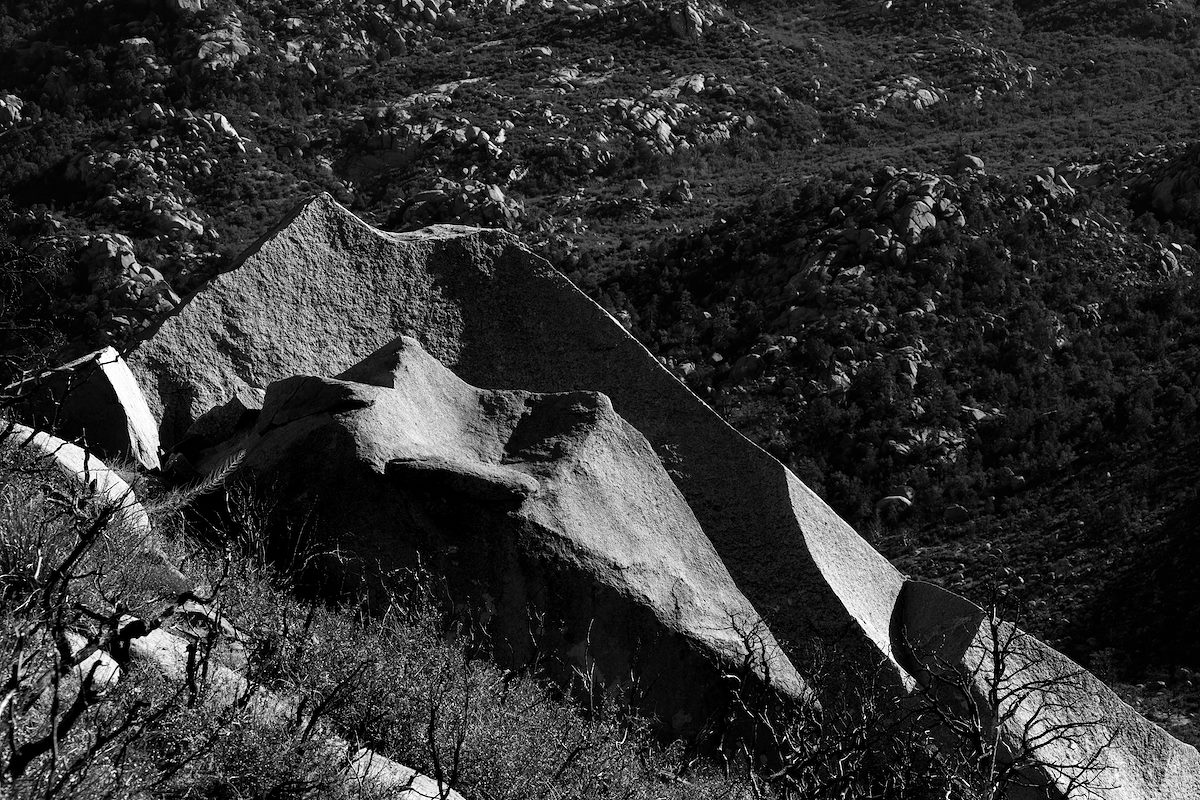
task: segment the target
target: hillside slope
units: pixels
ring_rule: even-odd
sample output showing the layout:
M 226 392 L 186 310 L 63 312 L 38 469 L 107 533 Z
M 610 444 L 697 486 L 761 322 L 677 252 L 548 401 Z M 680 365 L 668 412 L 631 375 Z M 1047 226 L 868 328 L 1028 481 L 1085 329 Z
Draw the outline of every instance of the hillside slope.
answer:
M 1185 626 L 1166 623 L 1197 592 L 1187 522 L 1196 483 L 1197 253 L 1200 165 L 1195 144 L 1197 52 L 1194 4 L 1096 0 L 1077 2 L 810 2 L 783 9 L 768 2 L 358 2 L 14 0 L 0 9 L 0 255 L 4 267 L 5 369 L 19 371 L 34 350 L 52 358 L 136 337 L 270 227 L 298 197 L 326 189 L 362 217 L 394 231 L 447 221 L 512 229 L 571 277 L 733 424 L 782 460 L 904 570 L 986 602 L 994 592 L 1027 608 L 1027 626 L 1076 659 L 1130 682 L 1178 736 L 1193 737 L 1199 655 Z

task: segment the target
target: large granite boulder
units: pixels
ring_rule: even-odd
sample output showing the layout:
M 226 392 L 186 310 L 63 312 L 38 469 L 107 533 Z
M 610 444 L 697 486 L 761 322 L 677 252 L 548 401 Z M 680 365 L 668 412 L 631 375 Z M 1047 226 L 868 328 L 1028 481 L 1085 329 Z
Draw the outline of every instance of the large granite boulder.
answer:
M 322 534 L 336 534 L 339 551 L 350 556 L 346 571 L 367 573 L 421 565 L 447 580 L 450 595 L 470 608 L 504 664 L 557 663 L 561 679 L 581 678 L 590 690 L 622 690 L 678 732 L 695 731 L 720 705 L 730 674 L 799 700 L 805 698 L 804 685 L 748 600 L 742 595 L 646 439 L 615 413 L 608 398 L 596 392 L 539 393 L 476 389 L 439 364 L 414 340 L 403 336 L 338 378 L 295 377 L 271 384 L 253 433 L 244 443 L 243 467 L 320 522 Z
M 782 464 L 736 432 L 664 368 L 614 320 L 545 262 L 502 232 L 442 225 L 407 234 L 385 233 L 366 225 L 325 195 L 307 202 L 247 251 L 237 264 L 197 293 L 130 355 L 130 367 L 141 380 L 165 444 L 172 445 L 200 414 L 243 391 L 295 375 L 334 376 L 401 334 L 411 336 L 464 380 L 476 386 L 518 387 L 536 392 L 599 391 L 653 446 L 736 585 L 784 643 L 825 636 L 849 654 L 878 663 L 900 691 L 922 691 L 905 632 L 908 621 L 926 615 L 957 615 L 969 627 L 974 614 L 946 597 L 915 593 L 902 603 L 907 581 Z M 1134 713 L 1124 719 L 1131 734 L 1114 742 L 1113 769 L 1105 777 L 1109 797 L 1182 800 L 1196 796 L 1187 783 L 1163 784 L 1145 776 L 1200 774 L 1200 756 Z M 1119 701 L 1097 681 L 1094 697 L 1071 712 L 1081 724 Z
M 888 661 L 898 679 L 905 679 L 892 657 L 891 616 L 904 581 L 901 575 L 778 461 L 744 438 L 694 395 L 613 319 L 554 269 L 503 231 L 439 225 L 413 233 L 393 234 L 373 229 L 324 194 L 305 203 L 245 253 L 233 268 L 204 286 L 127 357 L 160 424 L 164 447 L 174 445 L 197 417 L 241 392 L 295 375 L 334 376 L 402 334 L 418 339 L 429 353 L 473 386 L 516 387 L 537 392 L 598 391 L 610 398 L 616 412 L 644 434 L 658 453 L 736 583 L 782 638 L 797 640 L 818 632 Z

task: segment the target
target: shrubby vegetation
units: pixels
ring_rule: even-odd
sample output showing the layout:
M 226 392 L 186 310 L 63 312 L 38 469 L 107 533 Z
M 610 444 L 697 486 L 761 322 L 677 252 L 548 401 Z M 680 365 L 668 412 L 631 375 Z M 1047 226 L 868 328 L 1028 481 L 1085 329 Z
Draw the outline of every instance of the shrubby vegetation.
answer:
M 1177 438 L 1194 432 L 1192 418 L 1200 393 L 1187 366 L 1200 358 L 1194 333 L 1199 296 L 1190 274 L 1162 266 L 1160 236 L 1128 239 L 1121 251 L 1108 246 L 1095 220 L 1129 222 L 1129 211 L 1094 205 L 1079 196 L 1055 204 L 1053 220 L 1036 207 L 1038 191 L 996 176 L 960 183 L 959 200 L 967 227 L 940 226 L 908 248 L 906 264 L 874 262 L 865 254 L 832 278 L 788 292 L 827 223 L 830 208 L 844 209 L 873 182 L 813 181 L 789 195 L 781 192 L 753 204 L 744 215 L 659 247 L 650 266 L 630 270 L 599 286 L 632 319 L 635 332 L 686 373 L 687 383 L 765 442 L 768 448 L 821 490 L 842 515 L 859 523 L 872 519 L 879 498 L 907 492 L 917 514 L 940 514 L 949 503 L 1003 503 L 1018 490 L 1047 480 L 1079 462 L 1110 459 L 1163 433 Z M 738 359 L 755 351 L 768 358 L 755 376 L 736 369 Z M 862 231 L 880 224 L 872 211 L 855 223 Z
M 143 479 L 137 481 L 159 532 L 154 543 L 180 565 L 193 590 L 180 593 L 153 558 L 137 556 L 149 542 L 119 512 L 8 440 L 0 475 L 0 643 L 4 672 L 0 781 L 12 798 L 133 797 L 373 797 L 371 787 L 347 779 L 347 750 L 315 731 L 333 731 L 353 748 L 365 747 L 436 777 L 470 798 L 650 798 L 1000 798 L 1014 779 L 975 738 L 947 739 L 939 730 L 942 695 L 918 696 L 907 704 L 895 699 L 884 676 L 823 644 L 808 655 L 808 679 L 822 690 L 823 703 L 784 711 L 744 696 L 695 743 L 660 740 L 653 720 L 640 719 L 610 693 L 585 684 L 554 688 L 537 665 L 503 672 L 486 661 L 487 643 L 454 626 L 431 578 L 394 582 L 390 602 L 371 613 L 352 599 L 313 595 L 305 575 L 334 554 L 312 543 L 266 539 L 271 498 L 233 486 L 222 502 L 234 527 L 213 529 L 213 516 L 194 507 L 194 490 L 162 491 Z M 159 627 L 190 643 L 179 675 L 134 655 L 136 639 Z M 245 674 L 252 686 L 233 704 L 218 675 L 231 668 Z M 295 713 L 263 715 L 254 698 L 268 692 L 295 705 Z

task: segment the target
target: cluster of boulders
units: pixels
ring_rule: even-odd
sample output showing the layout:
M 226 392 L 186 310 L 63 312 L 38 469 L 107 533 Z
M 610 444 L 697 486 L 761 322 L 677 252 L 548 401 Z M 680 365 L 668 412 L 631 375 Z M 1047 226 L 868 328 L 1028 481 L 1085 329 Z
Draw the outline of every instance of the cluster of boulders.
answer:
M 1163 147 L 1143 156 L 1143 164 L 1131 183 L 1131 193 L 1162 217 L 1182 221 L 1195 221 L 1200 219 L 1200 144 L 1193 143 L 1183 147 Z
M 874 87 L 873 96 L 867 103 L 858 103 L 851 107 L 852 114 L 861 118 L 873 118 L 884 108 L 910 108 L 923 111 L 945 100 L 947 96 L 945 91 L 914 75 L 903 74 L 888 83 L 881 83 Z
M 273 50 L 284 63 L 301 64 L 314 74 L 327 56 L 332 54 L 343 60 L 360 61 L 406 54 L 412 37 L 432 28 L 454 26 L 457 22 L 457 12 L 450 0 L 395 0 L 385 3 L 375 3 L 353 0 L 353 2 L 316 4 L 307 8 L 292 8 L 290 17 L 269 12 L 259 20 L 263 23 L 261 42 L 251 42 L 245 36 L 243 22 L 235 13 L 225 15 L 199 36 L 198 64 L 209 69 L 231 69 L 254 53 L 259 45 Z
M 1038 67 L 1019 60 L 1005 50 L 955 34 L 934 37 L 935 48 L 928 50 L 917 50 L 907 55 L 918 68 L 927 65 L 940 76 L 939 86 L 916 74 L 905 73 L 880 82 L 873 89 L 872 97 L 851 107 L 852 114 L 859 118 L 875 118 L 884 108 L 926 110 L 949 99 L 981 106 L 987 98 L 1032 89 L 1040 79 Z
M 749 25 L 728 12 L 724 6 L 712 0 L 658 0 L 631 2 L 624 0 L 598 0 L 594 2 L 579 2 L 575 0 L 542 0 L 539 7 L 556 11 L 568 25 L 590 21 L 595 21 L 606 26 L 636 27 L 650 34 L 666 36 L 684 42 L 700 42 L 715 26 L 724 23 L 743 34 L 753 31 Z M 502 0 L 502 7 L 510 13 L 526 5 L 522 0 Z
M 168 265 L 162 258 L 152 259 L 139 254 L 138 244 L 127 235 L 112 232 L 85 234 L 67 233 L 61 220 L 49 213 L 40 216 L 28 214 L 18 225 L 24 232 L 18 239 L 23 246 L 42 257 L 60 257 L 71 267 L 61 277 L 61 310 L 82 320 L 91 320 L 110 340 L 123 341 L 132 333 L 145 329 L 180 304 L 180 297 L 171 282 L 179 278 L 179 267 L 190 260 L 202 262 L 211 257 L 187 247 L 175 250 Z M 159 268 L 170 270 L 170 278 Z
M 977 105 L 982 104 L 986 97 L 1033 89 L 1039 79 L 1039 71 L 1036 66 L 1019 60 L 1006 51 L 981 42 L 955 35 L 951 37 L 949 52 L 941 60 L 950 62 L 950 73 L 953 77 L 953 91 L 962 96 L 967 96 Z
M 946 466 L 953 464 L 965 448 L 967 439 L 963 432 L 944 428 L 916 427 L 905 429 L 901 434 L 886 441 L 884 445 L 898 455 L 916 460 L 922 463 Z
M 593 86 L 607 81 L 615 73 L 613 60 L 610 55 L 607 59 L 590 58 L 580 63 L 555 68 L 550 75 L 543 79 L 542 84 L 553 88 L 563 93 L 574 91 L 583 86 Z
M 415 115 L 406 110 L 402 104 L 366 110 L 351 130 L 352 135 L 361 142 L 367 152 L 390 151 L 407 154 L 407 160 L 413 160 L 425 147 L 448 146 L 456 155 L 456 160 L 470 162 L 496 160 L 504 153 L 502 146 L 515 126 L 511 120 L 500 121 L 491 131 L 464 118 L 456 116 L 436 117 L 419 113 Z
M 168 238 L 185 239 L 204 236 L 207 231 L 205 220 L 190 206 L 194 203 L 186 184 L 192 178 L 211 175 L 222 157 L 232 153 L 245 154 L 249 140 L 242 137 L 225 116 L 217 112 L 195 113 L 188 109 L 180 111 L 153 103 L 135 112 L 122 133 L 124 140 L 105 152 L 80 152 L 67 163 L 66 179 L 79 182 L 88 193 L 91 210 L 107 219 L 143 225 Z
M 241 136 L 229 119 L 217 111 L 197 112 L 150 103 L 131 113 L 129 121 L 118 133 L 119 139 L 100 152 L 80 152 L 67 161 L 63 177 L 80 185 L 84 195 L 73 210 L 91 218 L 100 232 L 86 237 L 56 235 L 40 240 L 37 246 L 53 246 L 76 260 L 81 283 L 70 302 L 77 303 L 81 312 L 95 314 L 105 330 L 114 335 L 146 326 L 180 300 L 170 284 L 177 275 L 203 274 L 217 256 L 212 245 L 218 236 L 207 217 L 196 209 L 189 182 L 212 175 L 222 160 L 258 150 L 249 138 Z
M 285 62 L 302 64 L 314 71 L 327 54 L 336 54 L 339 58 L 363 61 L 373 58 L 399 56 L 407 52 L 412 39 L 434 29 L 455 26 L 458 22 L 458 11 L 450 0 L 394 0 L 384 3 L 372 3 L 356 0 L 345 3 L 326 3 L 304 10 L 294 9 L 291 16 L 267 16 L 265 38 Z
M 78 257 L 78 263 L 87 283 L 87 305 L 93 309 L 106 309 L 115 327 L 142 327 L 178 305 L 180 300 L 160 271 L 151 266 L 139 263 L 132 240 L 122 234 L 97 234 L 88 238 Z
M 613 126 L 600 131 L 607 138 L 622 134 L 631 137 L 635 143 L 666 156 L 697 146 L 727 141 L 737 132 L 754 127 L 756 122 L 752 115 L 741 115 L 728 111 L 714 111 L 670 99 L 670 95 L 656 96 L 652 94 L 641 100 L 626 98 L 602 100 L 600 106 L 607 111 Z
M 736 96 L 736 90 L 730 83 L 722 81 L 716 76 L 712 74 L 701 74 L 697 73 L 678 77 L 665 87 L 651 92 L 651 96 L 657 98 L 665 100 L 674 100 L 682 96 L 698 96 L 707 94 L 718 97 L 731 98 Z
M 422 191 L 396 206 L 389 218 L 391 227 L 413 229 L 436 223 L 451 222 L 509 228 L 514 228 L 524 212 L 522 205 L 507 195 L 501 186 L 468 177 L 462 180 L 439 178 L 433 188 Z
M 967 222 L 960 206 L 958 182 L 948 176 L 886 167 L 877 174 L 872 184 L 862 186 L 843 203 L 830 212 L 830 226 L 820 245 L 807 251 L 786 285 L 795 297 L 811 296 L 812 289 L 836 277 L 842 280 L 852 280 L 862 277 L 869 264 L 904 266 L 908 262 L 909 250 L 940 225 L 956 228 L 963 228 Z
M 230 69 L 249 56 L 253 51 L 244 34 L 242 21 L 235 11 L 224 15 L 214 21 L 211 27 L 199 36 L 199 45 L 195 57 L 202 68 L 210 70 Z
M 685 41 L 699 41 L 715 22 L 726 15 L 725 8 L 714 2 L 699 2 L 695 0 L 680 0 L 666 7 L 667 22 L 672 33 L 676 38 Z
M 0 131 L 7 130 L 22 121 L 22 111 L 24 104 L 20 98 L 12 94 L 0 95 Z

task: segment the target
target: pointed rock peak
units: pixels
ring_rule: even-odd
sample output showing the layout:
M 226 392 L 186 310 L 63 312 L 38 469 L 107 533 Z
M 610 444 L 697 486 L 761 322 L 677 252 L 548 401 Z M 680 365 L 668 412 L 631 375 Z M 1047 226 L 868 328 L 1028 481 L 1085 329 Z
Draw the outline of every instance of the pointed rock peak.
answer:
M 386 344 L 349 369 L 336 376 L 340 380 L 366 384 L 386 388 L 397 388 L 404 375 L 415 367 L 437 367 L 437 371 L 450 372 L 427 353 L 417 340 L 403 334 Z
M 236 269 L 259 254 L 265 245 L 282 238 L 288 239 L 318 237 L 318 241 L 328 241 L 339 231 L 351 226 L 383 235 L 380 231 L 357 217 L 354 213 L 339 203 L 328 192 L 322 192 L 303 201 L 295 206 L 271 228 L 241 254 L 231 269 Z
M 333 225 L 352 224 L 375 230 L 372 226 L 362 220 L 351 211 L 342 205 L 327 192 L 322 192 L 300 203 L 293 211 L 290 216 L 290 220 L 285 220 L 284 226 L 314 224 Z

